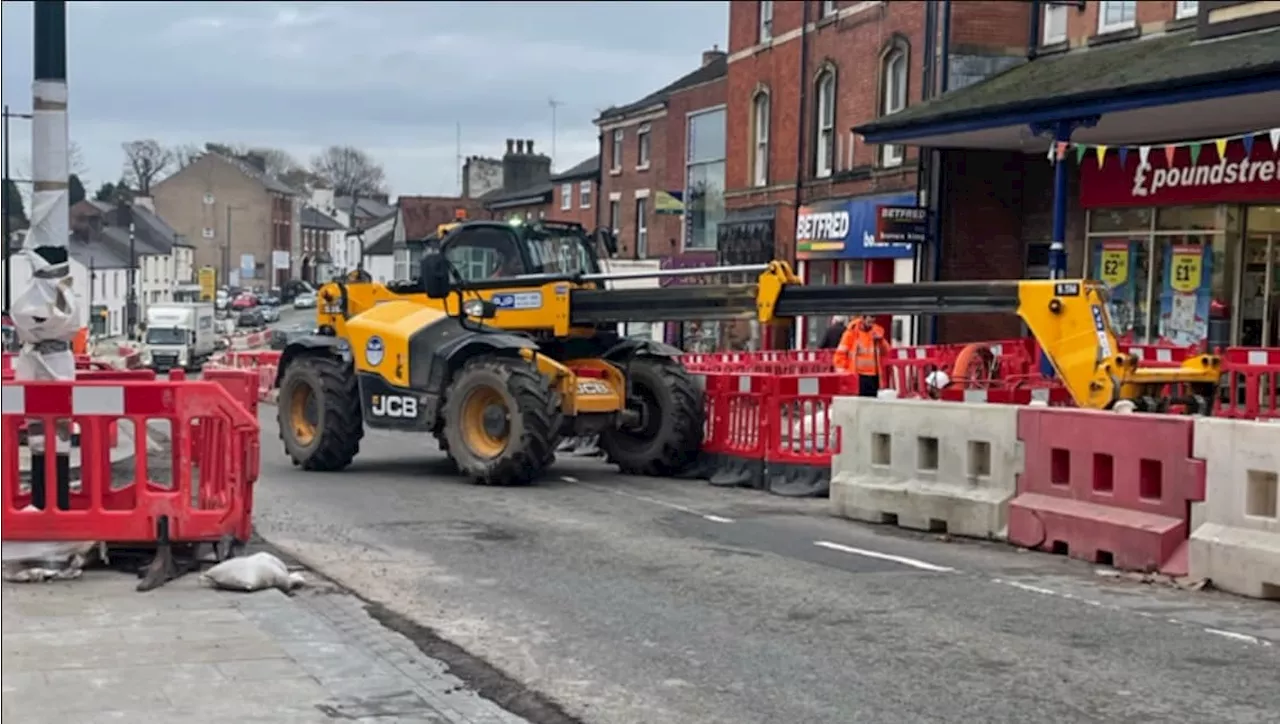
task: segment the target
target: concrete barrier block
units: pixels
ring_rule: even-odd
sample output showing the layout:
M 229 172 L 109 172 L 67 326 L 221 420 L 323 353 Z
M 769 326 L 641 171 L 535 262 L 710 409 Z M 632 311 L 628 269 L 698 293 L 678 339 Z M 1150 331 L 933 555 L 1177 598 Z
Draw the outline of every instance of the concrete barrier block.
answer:
M 1018 407 L 1006 405 L 946 403 L 912 400 L 881 400 L 866 398 L 837 398 L 833 407 L 833 421 L 840 429 L 842 450 L 834 456 L 830 500 L 833 514 L 846 518 L 978 538 L 1003 539 L 1007 536 L 1008 505 L 1015 492 L 1017 477 L 1023 468 L 1023 453 L 1018 437 Z
M 1206 490 L 1204 502 L 1193 505 L 1193 526 L 1189 548 L 1189 574 L 1196 578 L 1207 578 L 1222 590 L 1257 598 L 1280 599 L 1280 434 L 1280 425 L 1265 422 L 1200 418 L 1195 421 L 1194 454 L 1206 462 Z

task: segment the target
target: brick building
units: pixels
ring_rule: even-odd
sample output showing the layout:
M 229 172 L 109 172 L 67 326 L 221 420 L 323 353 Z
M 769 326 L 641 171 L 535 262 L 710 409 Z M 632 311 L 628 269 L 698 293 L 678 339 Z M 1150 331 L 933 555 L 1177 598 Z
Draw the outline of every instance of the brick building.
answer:
M 619 257 L 627 259 L 666 258 L 690 252 L 715 251 L 715 228 L 723 213 L 724 118 L 726 54 L 717 48 L 703 53 L 701 66 L 672 83 L 632 103 L 605 109 L 595 121 L 602 138 L 600 194 L 605 203 L 600 220 L 615 230 L 619 240 Z M 694 144 L 685 143 L 690 136 Z
M 579 223 L 589 231 L 593 230 L 602 225 L 600 213 L 602 208 L 599 202 L 600 157 L 596 155 L 559 174 L 552 176 L 553 197 L 545 218 Z
M 506 152 L 502 159 L 502 177 L 501 186 L 484 194 L 479 198 L 490 218 L 503 220 L 518 219 L 530 220 L 549 217 L 553 193 L 551 179 L 551 160 L 549 156 L 535 152 L 533 139 L 507 139 Z
M 1056 275 L 1097 277 L 1111 285 L 1111 314 L 1118 335 L 1135 344 L 1280 346 L 1280 130 L 1275 130 L 1280 113 L 1280 15 L 1273 3 L 1229 1 L 1128 2 L 1042 3 L 1041 14 L 1023 35 L 1024 53 L 1031 61 L 982 83 L 960 89 L 894 116 L 856 125 L 867 141 L 945 148 L 937 206 L 941 279 L 971 280 Z M 942 318 L 941 337 L 948 341 L 1008 337 L 1021 331 L 1010 315 Z
M 736 263 L 753 263 L 776 257 L 795 261 L 799 273 L 812 283 L 913 281 L 927 270 L 926 250 L 907 245 L 880 244 L 875 236 L 876 208 L 881 205 L 915 206 L 927 193 L 928 172 L 921 174 L 922 158 L 916 149 L 897 145 L 863 145 L 850 128 L 876 118 L 893 115 L 947 89 L 971 83 L 1019 63 L 1025 54 L 1029 3 L 835 2 L 739 1 L 731 3 L 728 64 L 727 217 L 719 232 L 721 255 Z M 830 321 L 825 317 L 799 321 L 790 335 L 792 344 L 813 345 Z M 904 318 L 889 326 L 898 342 L 914 339 L 913 321 Z M 935 38 L 949 26 L 947 48 L 937 48 Z M 946 58 L 933 65 L 924 61 L 929 57 Z
M 429 196 L 399 196 L 395 205 L 395 218 L 391 235 L 391 247 L 393 259 L 392 279 L 408 279 L 415 278 L 423 247 L 420 242 L 435 234 L 439 226 L 463 218 L 473 219 L 484 218 L 485 210 L 480 200 L 461 197 Z

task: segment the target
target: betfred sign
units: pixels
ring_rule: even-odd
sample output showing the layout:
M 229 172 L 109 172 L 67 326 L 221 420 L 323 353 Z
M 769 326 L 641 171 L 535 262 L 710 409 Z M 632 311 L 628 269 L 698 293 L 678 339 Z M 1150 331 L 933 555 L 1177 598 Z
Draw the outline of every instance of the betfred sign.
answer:
M 1224 158 L 1219 158 L 1214 143 L 1203 144 L 1197 163 L 1192 164 L 1189 146 L 1176 148 L 1171 164 L 1162 146 L 1152 146 L 1146 162 L 1142 162 L 1138 149 L 1130 149 L 1122 166 L 1117 151 L 1109 151 L 1101 168 L 1092 152 L 1085 156 L 1080 167 L 1080 195 L 1082 208 L 1096 208 L 1262 202 L 1274 203 L 1280 199 L 1280 158 L 1266 138 L 1256 140 L 1248 158 L 1240 141 L 1229 142 Z

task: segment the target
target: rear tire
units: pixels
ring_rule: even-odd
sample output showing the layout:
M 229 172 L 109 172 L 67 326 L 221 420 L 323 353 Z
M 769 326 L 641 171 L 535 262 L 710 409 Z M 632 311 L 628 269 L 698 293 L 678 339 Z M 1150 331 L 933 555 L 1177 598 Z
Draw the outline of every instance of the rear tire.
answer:
M 639 428 L 613 428 L 602 431 L 599 437 L 599 446 L 606 453 L 608 461 L 617 465 L 623 473 L 661 477 L 675 475 L 692 466 L 697 460 L 704 436 L 704 394 L 691 375 L 674 359 L 656 357 L 642 357 L 631 360 L 627 367 L 631 399 L 627 403 L 639 402 L 644 411 Z
M 524 485 L 535 481 L 552 461 L 562 420 L 561 399 L 551 382 L 532 365 L 521 360 L 492 357 L 481 357 L 469 361 L 450 383 L 443 408 L 445 442 L 450 456 L 461 472 L 477 484 L 496 485 Z
M 281 381 L 277 406 L 279 434 L 286 452 L 294 464 L 308 471 L 337 471 L 346 468 L 359 452 L 359 444 L 364 432 L 358 384 L 350 365 L 330 356 L 319 354 L 309 354 L 295 358 L 288 366 Z

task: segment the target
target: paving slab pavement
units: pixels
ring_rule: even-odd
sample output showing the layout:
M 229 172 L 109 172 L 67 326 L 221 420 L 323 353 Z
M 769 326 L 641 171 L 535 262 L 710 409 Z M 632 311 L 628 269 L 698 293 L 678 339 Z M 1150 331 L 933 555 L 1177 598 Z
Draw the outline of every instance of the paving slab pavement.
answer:
M 422 653 L 410 639 L 385 628 L 366 612 L 364 602 L 331 584 L 312 578 L 313 585 L 290 596 L 274 590 L 242 595 L 202 587 L 192 574 L 148 594 L 134 592 L 135 577 L 107 571 L 88 571 L 80 580 L 39 584 L 3 584 L 3 716 L 10 721 L 28 724 L 171 721 L 184 723 L 305 724 L 339 721 L 432 724 L 528 724 L 475 692 L 446 671 L 445 664 Z

